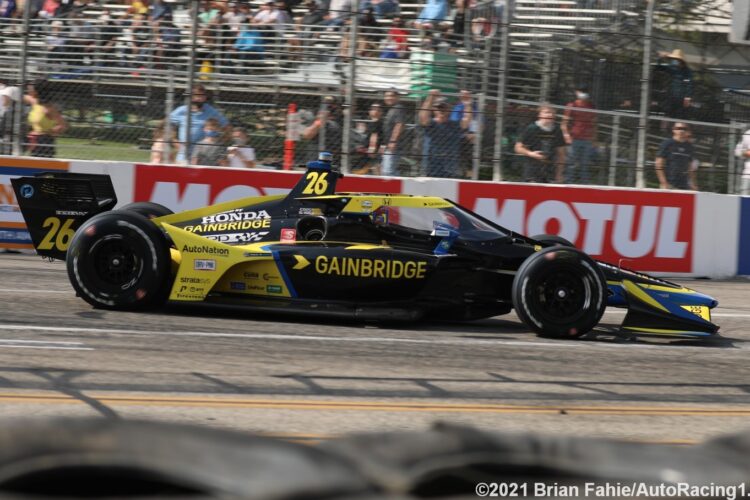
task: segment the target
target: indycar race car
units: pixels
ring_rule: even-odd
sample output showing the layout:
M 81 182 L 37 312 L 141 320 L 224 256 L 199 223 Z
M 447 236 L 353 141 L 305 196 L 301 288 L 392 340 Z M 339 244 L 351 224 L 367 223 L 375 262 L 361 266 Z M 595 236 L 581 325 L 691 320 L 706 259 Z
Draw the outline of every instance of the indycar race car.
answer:
M 607 306 L 627 308 L 621 330 L 634 333 L 692 337 L 713 336 L 719 328 L 711 322 L 710 310 L 718 304 L 715 299 L 676 284 L 592 259 L 569 243 L 555 236 L 526 237 L 504 228 L 448 200 L 438 197 L 361 193 L 336 193 L 335 186 L 342 174 L 331 168 L 331 155 L 321 154 L 288 195 L 250 197 L 175 214 L 155 203 L 135 203 L 111 210 L 118 202 L 109 176 L 53 172 L 11 180 L 36 250 L 41 256 L 66 260 L 69 278 L 78 295 L 97 308 L 136 310 L 159 305 L 168 300 L 183 302 L 200 301 L 239 304 L 259 310 L 280 310 L 384 320 L 407 320 L 423 318 L 475 319 L 515 312 L 530 329 L 544 336 L 567 338 L 583 336 L 598 324 Z

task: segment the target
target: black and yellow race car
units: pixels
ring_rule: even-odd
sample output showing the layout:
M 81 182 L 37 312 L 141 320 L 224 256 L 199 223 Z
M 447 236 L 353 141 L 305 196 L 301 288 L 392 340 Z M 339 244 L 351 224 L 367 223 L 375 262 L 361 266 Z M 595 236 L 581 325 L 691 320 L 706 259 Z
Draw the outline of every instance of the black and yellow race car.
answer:
M 527 326 L 541 335 L 564 338 L 579 337 L 595 328 L 608 305 L 628 309 L 621 329 L 633 333 L 693 337 L 713 336 L 719 328 L 711 322 L 710 312 L 717 300 L 676 284 L 595 260 L 563 240 L 552 236 L 526 237 L 506 229 L 450 201 L 439 197 L 359 193 L 336 193 L 335 186 L 342 174 L 331 168 L 330 155 L 322 154 L 319 161 L 311 163 L 289 195 L 251 197 L 174 214 L 165 207 L 151 203 L 134 203 L 112 211 L 117 202 L 111 181 L 107 175 L 51 173 L 13 179 L 12 184 L 37 252 L 44 257 L 66 260 L 69 278 L 78 295 L 97 308 L 135 310 L 159 305 L 167 301 L 201 301 L 239 304 L 258 309 L 355 316 L 359 318 L 402 320 L 423 318 L 476 319 L 509 313 L 513 308 Z

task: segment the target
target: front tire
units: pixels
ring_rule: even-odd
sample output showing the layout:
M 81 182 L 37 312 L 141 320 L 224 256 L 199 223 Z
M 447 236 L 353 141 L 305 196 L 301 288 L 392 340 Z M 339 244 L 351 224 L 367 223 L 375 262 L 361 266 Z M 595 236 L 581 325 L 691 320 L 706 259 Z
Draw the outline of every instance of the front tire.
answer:
M 512 297 L 514 307 L 521 320 L 534 331 L 542 336 L 558 338 L 576 338 L 588 333 L 599 323 L 606 307 L 606 281 L 603 273 L 599 267 L 588 255 L 574 248 L 556 246 L 544 249 L 529 256 L 520 267 L 513 282 Z
M 67 253 L 67 267 L 69 278 L 78 295 L 95 307 L 120 310 L 136 310 L 162 304 L 166 300 L 170 287 L 170 270 L 171 262 L 169 246 L 165 236 L 159 228 L 143 216 L 131 211 L 116 210 L 96 215 L 82 225 L 74 235 Z

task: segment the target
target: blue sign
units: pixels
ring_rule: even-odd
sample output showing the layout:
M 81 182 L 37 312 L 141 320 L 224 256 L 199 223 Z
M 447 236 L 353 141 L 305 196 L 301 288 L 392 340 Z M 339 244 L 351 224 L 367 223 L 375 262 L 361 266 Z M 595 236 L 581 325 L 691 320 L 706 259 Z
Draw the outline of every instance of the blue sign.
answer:
M 20 191 L 22 197 L 27 199 L 33 197 L 34 193 L 34 187 L 29 184 L 25 184 L 21 186 Z
M 738 274 L 743 275 L 750 275 L 750 197 L 742 197 L 740 204 L 739 242 L 738 265 Z

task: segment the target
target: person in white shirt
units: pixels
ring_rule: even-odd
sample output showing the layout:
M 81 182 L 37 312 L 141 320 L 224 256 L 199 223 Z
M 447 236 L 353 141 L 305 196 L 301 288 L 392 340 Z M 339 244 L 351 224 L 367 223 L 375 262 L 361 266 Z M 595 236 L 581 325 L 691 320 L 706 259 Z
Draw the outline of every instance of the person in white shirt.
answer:
M 741 186 L 741 190 L 740 194 L 745 195 L 750 195 L 750 129 L 744 133 L 741 141 L 737 145 L 735 149 L 735 154 L 738 158 L 742 158 L 744 162 L 744 166 L 741 178 L 742 179 Z
M 12 142 L 13 120 L 16 103 L 22 98 L 20 88 L 15 86 L 3 86 L 0 89 L 0 154 L 9 156 L 12 152 Z
M 255 149 L 247 145 L 248 137 L 246 130 L 242 127 L 234 127 L 232 133 L 232 146 L 227 148 L 228 166 L 236 168 L 254 168 L 256 163 Z

